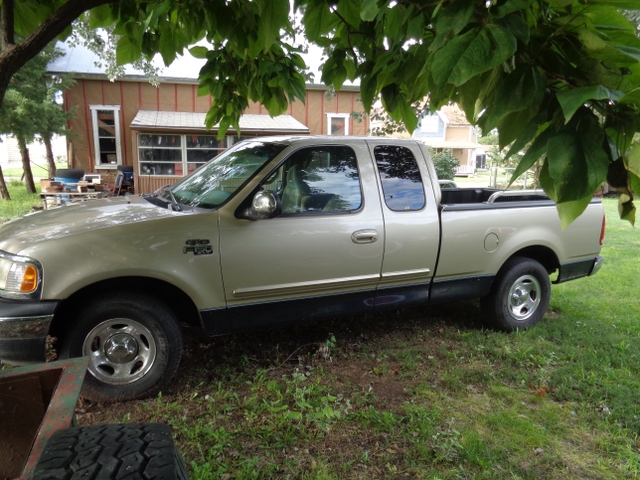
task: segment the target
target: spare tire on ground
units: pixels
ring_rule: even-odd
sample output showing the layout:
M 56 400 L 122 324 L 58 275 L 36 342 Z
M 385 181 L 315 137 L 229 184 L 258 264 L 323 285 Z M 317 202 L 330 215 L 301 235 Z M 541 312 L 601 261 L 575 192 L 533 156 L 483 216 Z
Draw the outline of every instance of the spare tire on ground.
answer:
M 76 478 L 95 478 L 116 480 L 130 478 L 175 480 L 189 478 L 186 468 L 176 449 L 169 426 L 161 423 L 148 423 L 144 424 L 118 424 L 68 428 L 58 431 L 48 440 L 35 468 L 31 480 L 50 480 Z
M 72 168 L 70 169 L 56 169 L 55 177 L 66 178 L 76 179 L 84 177 L 85 173 L 83 169 Z

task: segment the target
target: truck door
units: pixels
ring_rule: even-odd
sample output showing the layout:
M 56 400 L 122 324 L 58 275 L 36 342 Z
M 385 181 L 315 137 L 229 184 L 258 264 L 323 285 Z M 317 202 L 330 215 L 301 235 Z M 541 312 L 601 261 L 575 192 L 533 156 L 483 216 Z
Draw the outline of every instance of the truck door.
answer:
M 253 221 L 236 218 L 234 205 L 220 209 L 220 248 L 223 279 L 231 329 L 240 329 L 285 322 L 291 319 L 346 314 L 372 307 L 382 265 L 384 235 L 381 208 L 373 166 L 366 143 L 347 145 L 319 145 L 304 147 L 294 151 L 272 172 L 267 173 L 261 184 L 262 189 L 275 191 L 282 199 L 282 214 L 272 219 Z
M 368 140 L 369 147 L 375 162 L 385 225 L 385 237 L 384 256 L 380 282 L 375 300 L 376 309 L 391 308 L 401 305 L 416 305 L 426 303 L 429 298 L 430 282 L 435 271 L 439 245 L 440 233 L 438 207 L 435 200 L 425 159 L 419 147 L 411 143 L 404 143 L 400 146 L 383 140 Z

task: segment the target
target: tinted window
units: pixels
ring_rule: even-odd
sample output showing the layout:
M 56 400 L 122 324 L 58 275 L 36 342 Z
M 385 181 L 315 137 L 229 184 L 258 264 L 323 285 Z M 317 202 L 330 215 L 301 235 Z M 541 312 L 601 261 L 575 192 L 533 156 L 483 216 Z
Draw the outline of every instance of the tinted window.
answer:
M 374 153 L 386 204 L 393 211 L 409 211 L 422 209 L 425 205 L 425 196 L 420 172 L 415 158 L 408 148 L 397 146 L 375 146 Z
M 281 195 L 283 213 L 322 212 L 343 212 L 357 210 L 362 205 L 362 196 L 355 152 L 351 148 L 343 146 L 321 146 L 301 149 L 293 154 L 287 160 L 279 169 L 276 175 L 272 175 L 268 180 L 268 184 L 262 185 L 266 189 L 274 190 Z

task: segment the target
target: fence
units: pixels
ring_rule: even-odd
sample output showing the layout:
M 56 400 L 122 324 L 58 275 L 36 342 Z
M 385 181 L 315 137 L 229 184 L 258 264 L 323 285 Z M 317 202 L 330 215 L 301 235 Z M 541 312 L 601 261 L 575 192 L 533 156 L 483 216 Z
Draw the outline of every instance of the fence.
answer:
M 489 188 L 506 188 L 510 181 L 515 168 L 499 167 L 493 165 L 490 169 Z M 533 172 L 527 170 L 513 182 L 512 187 L 525 189 L 530 188 L 535 188 L 535 180 Z

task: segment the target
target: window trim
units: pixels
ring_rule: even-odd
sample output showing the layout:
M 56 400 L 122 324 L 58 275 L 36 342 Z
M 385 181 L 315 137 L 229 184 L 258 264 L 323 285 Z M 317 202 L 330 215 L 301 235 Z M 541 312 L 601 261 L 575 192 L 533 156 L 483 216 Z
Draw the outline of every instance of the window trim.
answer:
M 327 113 L 327 134 L 331 136 L 347 136 L 350 134 L 349 129 L 349 124 L 350 114 L 346 113 Z M 345 120 L 345 135 L 332 135 L 331 130 L 331 120 L 334 118 L 340 118 Z
M 199 149 L 192 147 L 187 147 L 187 137 L 194 136 L 210 136 L 215 137 L 216 135 L 205 132 L 191 133 L 192 132 L 182 133 L 163 132 L 147 130 L 136 131 L 136 148 L 137 170 L 137 175 L 154 178 L 168 177 L 183 178 L 191 173 L 187 173 L 189 163 L 200 163 L 187 160 L 187 151 Z M 158 147 L 158 149 L 163 149 L 161 148 L 180 150 L 181 156 L 182 174 L 167 174 L 157 175 L 146 173 L 141 171 L 141 167 L 143 163 L 151 163 L 147 160 L 140 159 L 140 149 L 151 149 L 155 148 L 144 145 L 141 145 L 139 137 L 143 135 L 172 135 L 181 137 L 181 147 Z M 219 150 L 220 154 L 235 145 L 234 140 L 238 137 L 234 135 L 226 135 L 225 140 L 226 145 L 224 149 Z M 166 162 L 155 162 L 158 163 L 178 163 L 177 162 Z M 214 148 L 209 150 L 218 150 Z
M 94 169 L 117 169 L 117 166 L 123 164 L 122 146 L 120 120 L 121 105 L 89 105 L 90 111 L 91 111 L 94 154 Z M 116 147 L 116 164 L 105 164 L 101 163 L 101 155 L 99 139 L 98 112 L 102 110 L 112 111 L 114 115 L 114 120 Z
M 347 210 L 340 210 L 326 211 L 316 210 L 300 212 L 282 212 L 277 218 L 287 218 L 306 217 L 321 216 L 342 215 L 357 214 L 364 211 L 366 199 L 364 193 L 362 181 L 362 171 L 357 151 L 352 145 L 344 144 L 323 144 L 307 145 L 301 146 L 291 151 L 270 171 L 264 176 L 256 190 L 248 197 L 252 197 L 255 192 L 262 188 L 264 180 L 268 178 L 275 172 L 284 166 L 292 156 L 301 151 L 307 149 L 324 148 L 345 147 L 351 149 L 355 158 L 356 166 L 358 173 L 358 183 L 360 195 L 360 204 L 357 209 Z

